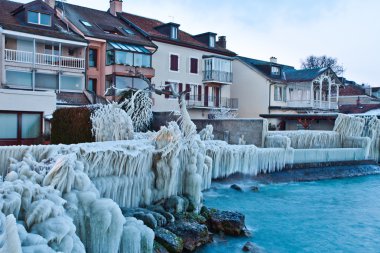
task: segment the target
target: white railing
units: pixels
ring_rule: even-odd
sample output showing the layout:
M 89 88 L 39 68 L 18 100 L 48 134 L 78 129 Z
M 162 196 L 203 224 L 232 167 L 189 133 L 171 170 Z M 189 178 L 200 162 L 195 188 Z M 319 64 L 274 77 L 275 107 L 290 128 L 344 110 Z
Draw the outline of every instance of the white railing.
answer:
M 85 69 L 85 59 L 81 58 L 69 57 L 62 56 L 61 59 L 61 65 L 62 67 L 71 68 L 81 69 Z
M 47 54 L 35 53 L 35 64 L 40 65 L 49 66 L 53 66 L 57 67 L 60 66 L 64 68 L 85 69 L 85 59 L 81 58 L 70 57 L 53 55 Z M 33 52 L 29 52 L 9 49 L 5 49 L 5 55 L 4 57 L 6 61 L 33 64 Z
M 297 108 L 312 107 L 312 104 L 310 100 L 288 100 L 287 103 L 288 107 Z
M 8 49 L 5 49 L 5 55 L 4 57 L 6 61 L 16 62 L 23 63 L 33 63 L 33 53 L 31 52 Z
M 318 109 L 322 109 L 326 110 L 331 109 L 338 109 L 338 103 L 336 102 L 330 102 L 329 104 L 329 101 L 324 101 L 314 100 L 314 105 L 313 107 Z

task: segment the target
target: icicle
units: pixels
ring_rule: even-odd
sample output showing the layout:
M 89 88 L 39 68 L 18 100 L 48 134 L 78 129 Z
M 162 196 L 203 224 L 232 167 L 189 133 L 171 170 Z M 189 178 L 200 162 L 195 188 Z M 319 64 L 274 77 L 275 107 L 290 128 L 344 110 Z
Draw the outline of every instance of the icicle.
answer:
M 18 233 L 15 217 L 11 214 L 6 217 L 5 216 L 4 214 L 0 212 L 0 253 L 22 253 L 21 244 L 21 242 Z
M 129 115 L 116 103 L 112 103 L 107 105 L 102 105 L 95 111 L 91 117 L 92 127 L 92 132 L 97 142 L 133 139 L 133 124 L 131 119 Z
M 213 126 L 211 125 L 206 125 L 206 127 L 199 132 L 200 137 L 202 141 L 207 140 L 212 140 L 214 139 L 213 130 Z

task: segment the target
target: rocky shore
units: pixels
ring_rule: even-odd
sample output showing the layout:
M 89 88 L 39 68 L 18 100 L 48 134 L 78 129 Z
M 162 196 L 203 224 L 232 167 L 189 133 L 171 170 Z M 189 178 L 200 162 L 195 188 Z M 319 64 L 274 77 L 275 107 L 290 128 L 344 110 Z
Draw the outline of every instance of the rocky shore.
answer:
M 249 236 L 250 234 L 245 225 L 245 216 L 237 212 L 223 211 L 215 209 L 210 209 L 204 206 L 199 213 L 195 212 L 194 204 L 185 196 L 174 196 L 166 200 L 151 206 L 144 208 L 122 208 L 123 215 L 126 217 L 134 217 L 142 222 L 147 226 L 154 230 L 155 234 L 154 249 L 154 253 L 171 253 L 192 252 L 204 245 L 213 241 L 213 234 L 236 236 Z

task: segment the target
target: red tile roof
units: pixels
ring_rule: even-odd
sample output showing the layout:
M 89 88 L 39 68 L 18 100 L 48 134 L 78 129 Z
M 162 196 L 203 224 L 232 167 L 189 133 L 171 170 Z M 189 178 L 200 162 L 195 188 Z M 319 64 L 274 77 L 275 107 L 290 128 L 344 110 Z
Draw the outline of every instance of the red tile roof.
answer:
M 356 114 L 363 113 L 367 112 L 371 110 L 378 109 L 380 108 L 380 104 L 361 104 L 359 105 L 343 105 L 339 106 L 339 111 L 340 113 L 349 114 Z
M 72 31 L 67 29 L 66 25 L 55 16 L 54 17 L 54 28 L 32 25 L 28 24 L 25 20 L 18 15 L 13 15 L 12 12 L 24 6 L 24 4 L 16 2 L 5 0 L 0 0 L 0 26 L 7 30 L 22 32 L 32 34 L 50 37 L 69 40 L 72 40 L 84 42 L 86 41 Z M 47 5 L 41 2 L 40 4 Z M 34 1 L 38 3 L 40 1 Z
M 360 87 L 356 85 L 349 85 L 341 87 L 340 87 L 339 91 L 339 95 L 342 96 L 354 96 L 365 95 L 365 90 Z
M 201 50 L 209 51 L 209 52 L 231 56 L 237 56 L 234 52 L 216 45 L 215 48 L 211 48 L 207 45 L 197 40 L 190 34 L 183 31 L 179 29 L 178 36 L 178 40 L 172 40 L 168 35 L 160 33 L 159 31 L 154 28 L 166 24 L 158 20 L 144 17 L 128 13 L 122 13 L 121 16 L 128 21 L 132 23 L 141 29 L 149 35 L 153 40 L 157 39 L 172 44 L 176 44 L 191 47 L 195 47 Z

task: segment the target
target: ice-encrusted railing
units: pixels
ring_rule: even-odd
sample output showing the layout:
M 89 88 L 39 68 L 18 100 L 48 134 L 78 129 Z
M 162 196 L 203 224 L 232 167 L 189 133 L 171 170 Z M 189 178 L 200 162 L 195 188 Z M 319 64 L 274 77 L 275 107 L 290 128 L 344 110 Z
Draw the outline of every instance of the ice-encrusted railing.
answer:
M 305 162 L 337 161 L 358 160 L 372 159 L 379 162 L 380 132 L 380 122 L 375 116 L 353 116 L 340 114 L 335 123 L 333 131 L 268 131 L 265 137 L 265 147 L 282 147 L 288 145 L 295 149 L 295 157 L 294 162 L 298 163 Z

